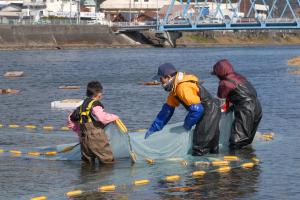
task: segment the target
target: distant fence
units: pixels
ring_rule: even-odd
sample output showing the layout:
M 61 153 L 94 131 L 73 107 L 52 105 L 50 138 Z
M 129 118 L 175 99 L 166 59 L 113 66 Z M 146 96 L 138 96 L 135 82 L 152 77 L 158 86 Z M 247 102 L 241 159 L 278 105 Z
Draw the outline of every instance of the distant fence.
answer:
M 155 26 L 157 25 L 157 21 L 145 21 L 141 22 L 114 22 L 110 23 L 110 26 L 123 27 L 127 27 L 142 26 Z
M 52 25 L 50 24 L 57 25 L 67 25 L 71 24 L 73 25 L 77 24 L 84 25 L 90 25 L 97 24 L 104 25 L 108 25 L 111 23 L 105 20 L 100 21 L 94 20 L 88 20 L 82 19 L 78 22 L 77 23 L 77 19 L 71 18 L 43 18 L 39 20 L 29 19 L 14 19 L 2 17 L 0 17 L 0 24 L 19 25 L 24 25 L 45 24 Z

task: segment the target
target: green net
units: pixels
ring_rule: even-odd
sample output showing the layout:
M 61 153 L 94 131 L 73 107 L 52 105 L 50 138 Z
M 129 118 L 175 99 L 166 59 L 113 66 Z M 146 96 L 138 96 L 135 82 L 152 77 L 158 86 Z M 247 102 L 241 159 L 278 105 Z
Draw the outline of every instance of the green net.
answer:
M 105 128 L 105 132 L 107 135 L 115 157 L 117 159 L 130 158 L 134 153 L 135 161 L 138 162 L 149 160 L 157 160 L 183 158 L 189 155 L 192 144 L 193 128 L 191 131 L 187 131 L 182 127 L 182 123 L 171 124 L 166 125 L 163 130 L 155 133 L 145 140 L 144 137 L 145 132 L 136 132 L 122 133 L 116 125 L 112 124 Z M 56 155 L 47 156 L 47 155 L 36 157 L 36 159 L 65 160 L 81 160 L 80 144 L 75 143 L 70 144 L 64 144 L 51 147 L 41 147 L 32 149 L 32 151 L 44 152 L 57 152 Z M 223 113 L 220 122 L 220 151 L 226 151 L 228 145 L 230 130 L 233 118 L 233 113 Z

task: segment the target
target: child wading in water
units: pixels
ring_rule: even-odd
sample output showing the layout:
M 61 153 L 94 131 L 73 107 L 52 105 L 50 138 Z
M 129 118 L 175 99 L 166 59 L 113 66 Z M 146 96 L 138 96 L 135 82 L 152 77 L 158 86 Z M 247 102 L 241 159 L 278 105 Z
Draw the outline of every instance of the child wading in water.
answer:
M 116 115 L 104 112 L 104 106 L 100 101 L 103 95 L 103 88 L 100 82 L 96 81 L 88 82 L 86 94 L 87 97 L 82 104 L 69 116 L 68 123 L 69 128 L 78 133 L 80 140 L 82 160 L 90 164 L 94 164 L 96 157 L 100 163 L 114 163 L 114 158 L 113 153 L 104 130 L 104 126 L 120 118 Z

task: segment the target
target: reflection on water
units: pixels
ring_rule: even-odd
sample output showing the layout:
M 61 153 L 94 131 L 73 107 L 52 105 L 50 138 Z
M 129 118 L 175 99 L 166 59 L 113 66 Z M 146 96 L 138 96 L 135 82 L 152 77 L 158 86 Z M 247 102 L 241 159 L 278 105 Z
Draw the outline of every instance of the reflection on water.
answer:
M 182 176 L 181 180 L 177 182 L 171 183 L 162 180 L 158 180 L 151 182 L 151 190 L 149 190 L 149 186 L 142 186 L 122 185 L 114 192 L 103 193 L 95 192 L 95 190 L 74 199 L 120 199 L 180 199 L 222 199 L 245 198 L 253 197 L 251 195 L 257 191 L 257 185 L 259 174 L 262 172 L 258 166 L 252 169 L 245 169 L 237 168 L 228 173 L 221 174 L 214 172 L 206 174 L 204 177 L 196 178 L 187 177 Z M 94 172 L 97 177 L 101 176 L 101 172 Z M 185 171 L 192 171 L 190 168 Z M 197 170 L 199 169 L 192 169 Z
M 223 173 L 211 172 L 202 177 L 190 177 L 191 172 L 203 170 L 206 171 L 212 171 L 217 168 L 204 165 L 194 166 L 192 162 L 200 159 L 196 158 L 188 161 L 188 166 L 184 167 L 179 164 L 171 164 L 167 162 L 163 163 L 159 163 L 161 168 L 162 174 L 158 174 L 149 177 L 151 184 L 151 191 L 148 190 L 149 186 L 133 186 L 128 180 L 129 176 L 116 177 L 116 179 L 121 178 L 123 183 L 117 189 L 115 192 L 102 193 L 96 192 L 97 188 L 96 188 L 88 193 L 74 199 L 121 199 L 192 199 L 222 199 L 247 198 L 251 197 L 253 193 L 257 191 L 257 184 L 259 175 L 261 172 L 259 165 L 251 169 L 243 169 L 239 167 L 242 162 L 239 161 L 231 162 L 231 166 L 234 170 L 228 173 Z M 107 173 L 111 175 L 114 171 L 118 171 L 124 168 L 130 172 L 130 176 L 134 176 L 137 174 L 143 174 L 145 178 L 152 170 L 147 169 L 150 167 L 145 166 L 141 168 L 131 165 L 127 162 L 120 162 L 113 166 L 104 166 L 102 167 L 82 165 L 82 175 L 81 180 L 89 180 L 85 182 L 90 182 L 100 180 L 105 180 Z M 170 175 L 169 168 L 171 165 L 177 168 L 177 172 L 181 177 L 180 181 L 173 182 L 171 183 L 163 180 L 162 175 Z M 246 149 L 230 153 L 232 154 L 242 158 L 246 161 L 256 156 L 253 148 L 246 148 Z M 168 168 L 164 165 L 169 165 Z
M 288 73 L 289 69 L 286 63 L 289 58 L 300 54 L 299 46 L 288 47 L 268 47 L 164 49 L 106 49 L 51 51 L 0 51 L 1 64 L 0 74 L 13 70 L 25 71 L 25 77 L 14 79 L 0 78 L 0 87 L 22 90 L 18 95 L 1 95 L 0 114 L 0 123 L 5 125 L 10 124 L 26 125 L 31 124 L 40 126 L 51 125 L 58 127 L 65 125 L 66 117 L 69 111 L 50 109 L 50 102 L 70 98 L 83 98 L 85 85 L 91 80 L 99 80 L 103 83 L 105 94 L 103 102 L 107 110 L 118 114 L 131 130 L 147 128 L 160 109 L 167 95 L 159 86 L 145 86 L 137 84 L 142 81 L 148 81 L 156 72 L 156 67 L 163 62 L 172 62 L 181 70 L 196 74 L 203 80 L 206 87 L 212 94 L 216 93 L 218 80 L 209 74 L 214 63 L 219 59 L 225 57 L 232 61 L 237 70 L 248 77 L 257 90 L 263 106 L 264 115 L 258 131 L 270 131 L 275 133 L 275 140 L 270 142 L 258 142 L 252 148 L 230 153 L 240 156 L 246 161 L 256 155 L 263 163 L 252 169 L 234 169 L 227 173 L 208 173 L 202 178 L 195 179 L 190 177 L 191 172 L 198 170 L 214 170 L 214 167 L 192 165 L 198 158 L 188 159 L 188 167 L 176 162 L 157 163 L 153 165 L 143 164 L 132 165 L 129 160 L 120 160 L 113 166 L 86 166 L 80 162 L 44 161 L 12 156 L 0 156 L 0 199 L 28 199 L 35 196 L 46 195 L 51 199 L 66 199 L 63 193 L 76 189 L 90 192 L 74 199 L 299 199 L 300 175 L 300 156 L 296 152 L 300 151 L 299 141 L 300 77 Z M 60 131 L 46 132 L 42 130 L 33 130 L 0 128 L 0 148 L 18 149 L 77 142 L 75 134 Z M 99 186 L 114 184 L 118 186 L 115 192 L 102 193 L 96 192 Z M 186 114 L 182 107 L 176 110 L 171 122 L 178 122 L 183 120 Z M 172 183 L 162 181 L 165 176 L 175 174 L 181 175 L 180 181 Z M 150 179 L 150 185 L 133 187 L 131 182 L 138 179 Z M 81 90 L 58 90 L 59 85 L 81 85 Z M 232 163 L 232 167 L 236 167 L 239 163 Z

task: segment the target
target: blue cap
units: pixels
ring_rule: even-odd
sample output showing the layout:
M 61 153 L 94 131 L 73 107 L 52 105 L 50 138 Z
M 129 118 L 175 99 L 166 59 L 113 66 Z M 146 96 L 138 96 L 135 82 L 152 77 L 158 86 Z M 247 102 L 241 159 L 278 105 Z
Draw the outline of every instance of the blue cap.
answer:
M 173 64 L 169 63 L 165 63 L 161 65 L 158 68 L 158 70 L 157 75 L 152 78 L 153 80 L 160 81 L 160 79 L 161 77 L 175 74 L 177 71 L 175 67 L 174 68 Z

